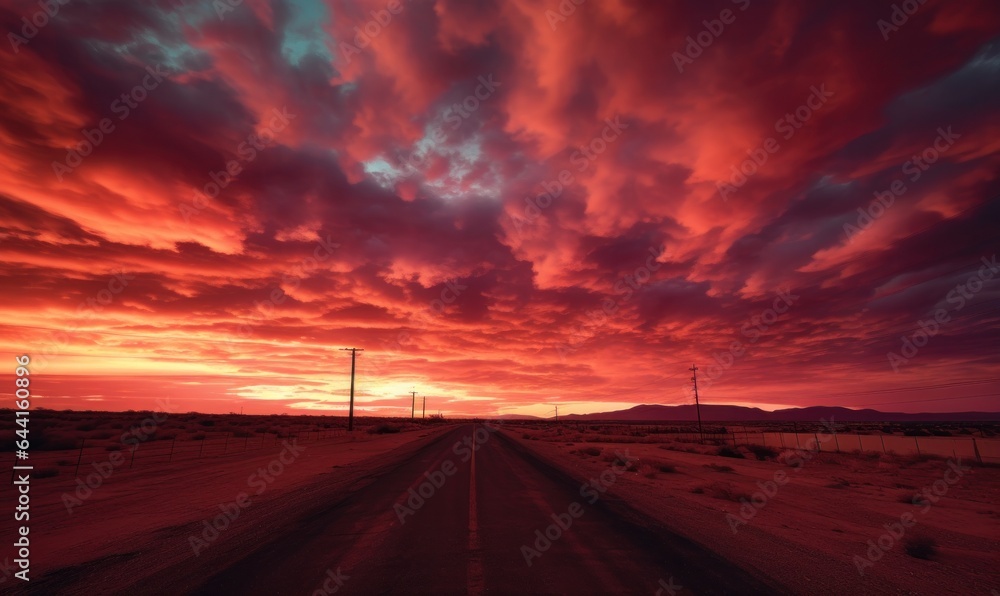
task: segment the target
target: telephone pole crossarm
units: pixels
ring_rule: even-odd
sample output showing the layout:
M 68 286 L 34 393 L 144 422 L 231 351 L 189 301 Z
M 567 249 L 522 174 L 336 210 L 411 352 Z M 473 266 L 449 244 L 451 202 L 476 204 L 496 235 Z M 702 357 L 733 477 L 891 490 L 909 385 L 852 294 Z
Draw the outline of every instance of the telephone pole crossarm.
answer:
M 693 373 L 692 379 L 694 386 L 694 393 L 695 397 L 698 426 L 700 439 L 704 441 L 700 411 L 700 405 L 697 384 L 697 372 L 698 368 L 694 363 L 689 370 Z

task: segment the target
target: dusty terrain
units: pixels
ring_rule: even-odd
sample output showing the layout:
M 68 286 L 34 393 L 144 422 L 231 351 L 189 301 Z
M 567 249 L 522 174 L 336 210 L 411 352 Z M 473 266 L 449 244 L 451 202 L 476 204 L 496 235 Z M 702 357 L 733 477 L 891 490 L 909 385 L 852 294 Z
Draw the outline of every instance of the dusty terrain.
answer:
M 311 441 L 283 439 L 255 450 L 218 457 L 115 470 L 89 493 L 65 474 L 32 482 L 30 592 L 63 594 L 164 593 L 454 593 L 588 593 L 803 593 L 988 594 L 1000 585 L 1000 469 L 935 458 L 784 452 L 741 447 L 722 456 L 719 447 L 678 441 L 669 443 L 629 442 L 629 438 L 566 433 L 557 425 L 501 425 L 494 432 L 481 425 L 457 423 L 388 434 L 363 432 Z M 13 570 L 5 564 L 4 593 L 27 593 L 28 586 L 10 576 Z M 5 517 L 0 529 L 8 537 L 15 532 L 13 519 Z M 0 489 L 1 501 L 13 503 L 13 486 Z
M 397 457 L 407 457 L 407 446 L 439 433 L 445 429 L 393 434 L 371 434 L 359 431 L 352 437 L 340 437 L 313 443 L 282 439 L 278 444 L 255 451 L 195 461 L 152 465 L 133 469 L 117 468 L 90 491 L 65 476 L 32 480 L 30 521 L 32 587 L 37 588 L 54 579 L 76 585 L 81 593 L 114 593 L 124 588 L 120 581 L 135 582 L 171 563 L 195 558 L 188 537 L 200 533 L 204 520 L 220 515 L 220 504 L 231 504 L 240 493 L 247 493 L 252 502 L 205 551 L 226 549 L 226 544 L 274 514 L 294 510 L 296 495 L 312 491 L 317 484 L 341 490 L 380 472 L 378 465 L 392 466 Z M 6 592 L 11 586 L 22 588 L 13 576 L 11 549 L 2 553 L 4 564 L 0 584 Z M 0 490 L 0 501 L 13 507 L 16 498 L 13 485 L 5 484 Z M 14 516 L 4 515 L 0 530 L 5 537 L 16 535 Z M 107 565 L 126 565 L 128 575 L 116 578 L 101 574 Z M 95 479 L 95 467 L 81 467 L 81 480 Z M 285 464 L 273 465 L 284 453 Z
M 716 453 L 720 448 L 693 444 L 629 443 L 627 437 L 582 436 L 600 441 L 579 441 L 579 433 L 568 429 L 562 440 L 552 425 L 514 432 L 510 435 L 555 464 L 581 478 L 600 472 L 617 451 L 638 459 L 636 468 L 609 492 L 672 528 L 745 568 L 755 568 L 793 590 L 802 593 L 927 593 L 989 594 L 1000 585 L 1000 467 L 972 466 L 960 476 L 952 470 L 948 459 L 868 454 L 804 454 L 788 451 L 760 461 L 742 446 L 733 458 L 696 452 Z M 868 558 L 869 540 L 876 544 L 887 531 L 884 524 L 894 528 L 904 514 L 912 515 L 912 523 L 899 538 L 882 538 L 884 549 L 872 550 L 874 561 Z M 929 487 L 929 495 L 914 506 L 912 497 Z M 935 545 L 926 548 L 927 538 Z

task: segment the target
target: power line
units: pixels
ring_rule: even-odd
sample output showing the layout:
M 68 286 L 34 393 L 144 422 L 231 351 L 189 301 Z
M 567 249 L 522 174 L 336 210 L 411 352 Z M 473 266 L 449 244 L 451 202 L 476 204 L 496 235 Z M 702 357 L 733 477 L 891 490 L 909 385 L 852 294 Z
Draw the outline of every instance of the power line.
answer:
M 1000 396 L 1000 393 L 990 393 L 988 394 L 983 394 L 966 396 L 948 397 L 919 400 L 900 401 L 892 402 L 869 403 L 863 404 L 851 404 L 850 407 L 854 407 L 878 405 L 889 405 L 915 403 L 946 401 L 955 401 L 986 397 L 993 397 Z

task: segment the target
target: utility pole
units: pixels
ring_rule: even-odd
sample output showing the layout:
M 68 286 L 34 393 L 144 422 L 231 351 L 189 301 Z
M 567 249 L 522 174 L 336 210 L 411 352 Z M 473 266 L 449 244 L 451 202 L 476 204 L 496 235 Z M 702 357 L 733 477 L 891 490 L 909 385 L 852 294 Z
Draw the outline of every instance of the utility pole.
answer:
M 426 396 L 422 396 L 422 419 L 424 419 L 426 414 Z
M 558 407 L 556 404 L 555 409 L 555 421 L 558 422 Z
M 351 351 L 352 355 L 351 375 L 350 392 L 350 402 L 349 413 L 348 432 L 353 431 L 353 421 L 354 399 L 355 374 L 356 354 L 359 351 L 364 351 L 363 349 L 355 348 L 344 348 L 340 351 Z
M 692 380 L 694 384 L 694 391 L 696 403 L 697 418 L 698 420 L 699 435 L 702 440 L 704 439 L 703 435 L 701 419 L 700 412 L 700 406 L 698 394 L 697 383 L 697 371 L 698 369 L 696 365 L 693 365 L 689 370 L 693 372 Z
M 415 396 L 416 392 L 415 391 L 411 391 L 412 398 L 411 405 L 411 419 L 412 421 L 415 417 Z

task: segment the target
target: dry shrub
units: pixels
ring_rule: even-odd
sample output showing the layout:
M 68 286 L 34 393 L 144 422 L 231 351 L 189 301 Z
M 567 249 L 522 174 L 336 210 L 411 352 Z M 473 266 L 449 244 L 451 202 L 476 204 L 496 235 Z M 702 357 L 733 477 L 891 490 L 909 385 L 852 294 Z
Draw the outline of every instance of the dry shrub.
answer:
M 623 468 L 628 471 L 634 471 L 636 468 L 634 461 L 629 461 L 621 457 L 613 451 L 605 451 L 602 457 L 602 460 L 618 467 Z
M 32 471 L 31 475 L 35 478 L 45 478 L 54 477 L 59 475 L 59 469 L 52 467 L 47 468 L 43 468 L 37 469 Z
M 926 497 L 919 494 L 911 493 L 903 493 L 897 498 L 898 502 L 918 506 L 924 506 L 930 504 Z
M 731 467 L 726 465 L 722 465 L 711 463 L 713 464 L 705 464 L 704 467 L 712 470 L 718 472 L 726 473 L 730 473 L 735 470 Z
M 937 555 L 938 551 L 936 542 L 933 538 L 924 536 L 919 536 L 906 539 L 904 543 L 904 548 L 907 554 L 912 557 L 921 559 L 928 560 Z
M 777 449 L 773 447 L 760 445 L 748 445 L 747 449 L 755 456 L 757 460 L 764 461 L 776 459 L 779 453 Z
M 638 468 L 638 473 L 642 476 L 646 478 L 654 478 L 656 474 L 656 469 L 653 468 L 653 466 L 643 463 Z
M 692 491 L 698 494 L 706 494 L 714 498 L 738 502 L 742 499 L 750 499 L 749 495 L 735 488 L 731 483 L 723 482 L 715 482 Z
M 366 430 L 370 434 L 387 434 L 396 433 L 400 432 L 400 427 L 388 424 L 381 424 L 376 426 L 370 427 Z
M 825 486 L 828 488 L 839 489 L 843 489 L 848 488 L 851 486 L 850 482 L 844 478 L 834 477 L 834 482 Z

